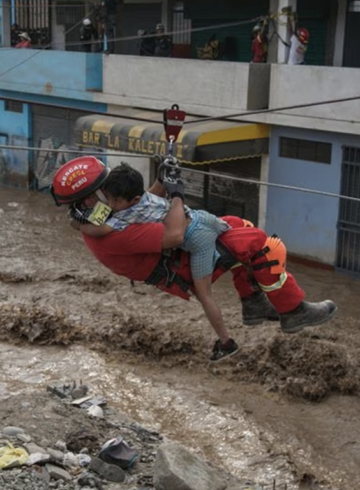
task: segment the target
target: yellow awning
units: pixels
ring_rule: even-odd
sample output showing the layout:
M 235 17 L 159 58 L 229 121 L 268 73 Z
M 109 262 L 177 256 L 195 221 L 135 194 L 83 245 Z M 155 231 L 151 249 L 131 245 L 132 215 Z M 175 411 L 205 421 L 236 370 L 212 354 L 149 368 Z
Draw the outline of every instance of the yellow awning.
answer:
M 268 152 L 268 145 L 270 129 L 269 125 L 227 121 L 189 122 L 195 118 L 187 117 L 186 121 L 190 123 L 184 125 L 174 146 L 174 155 L 184 164 L 205 164 L 259 156 Z M 167 146 L 162 117 L 162 113 L 125 108 L 120 117 L 97 114 L 80 117 L 77 121 L 75 127 L 75 134 L 76 142 L 79 146 L 95 149 L 106 149 L 147 155 L 162 154 L 167 154 Z

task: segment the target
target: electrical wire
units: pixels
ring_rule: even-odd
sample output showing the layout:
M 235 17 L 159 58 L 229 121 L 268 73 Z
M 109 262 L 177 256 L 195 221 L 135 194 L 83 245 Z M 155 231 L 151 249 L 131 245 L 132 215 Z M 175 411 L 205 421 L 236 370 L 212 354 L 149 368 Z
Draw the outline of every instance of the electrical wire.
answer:
M 317 106 L 328 105 L 353 101 L 360 100 L 360 95 L 357 96 L 334 99 L 330 99 L 325 101 L 304 103 L 295 105 L 276 107 L 267 109 L 263 109 L 219 116 L 206 116 L 200 117 L 190 114 L 188 115 L 193 116 L 192 120 L 184 121 L 184 125 L 213 121 L 222 121 L 235 123 L 250 122 L 243 119 L 249 116 L 272 113 Z M 15 99 L 23 103 L 33 105 L 33 104 L 48 107 L 56 107 L 61 109 L 74 110 L 95 115 L 99 115 L 99 118 L 110 116 L 108 117 L 121 118 L 138 122 L 143 122 L 153 124 L 157 124 L 164 125 L 163 119 L 159 120 L 144 118 L 118 113 L 94 113 L 94 109 L 78 108 L 63 105 L 57 106 L 40 102 L 34 102 L 33 100 Z M 159 111 L 139 108 L 139 111 L 157 112 L 162 119 L 162 111 Z M 9 100 L 9 97 L 0 96 L 0 100 Z M 312 117 L 305 114 L 300 117 Z
M 186 29 L 175 31 L 171 31 L 167 32 L 168 35 L 172 35 L 218 29 L 248 24 L 257 22 L 260 18 L 256 17 L 251 19 L 235 22 L 219 24 L 196 28 Z M 4 75 L 33 58 L 35 56 L 51 47 L 59 45 L 63 46 L 65 43 L 57 43 L 51 42 L 44 46 L 24 60 L 5 71 L 0 73 L 0 77 Z M 118 42 L 138 40 L 149 38 L 153 38 L 155 34 L 149 34 L 147 35 L 139 36 L 139 35 L 119 37 L 112 38 L 110 42 Z M 64 36 L 81 24 L 84 18 L 90 17 L 95 10 L 85 16 L 76 24 L 63 34 Z M 65 47 L 74 46 L 80 46 L 84 44 L 82 40 L 77 42 L 67 43 L 66 42 Z M 103 40 L 93 40 L 86 43 L 89 45 L 103 44 Z M 13 47 L 8 49 L 14 49 Z
M 271 187 L 294 191 L 302 192 L 312 194 L 328 197 L 351 201 L 360 203 L 360 198 L 333 193 L 325 191 L 322 191 L 295 186 L 274 183 L 252 179 L 247 179 L 230 175 L 211 172 L 206 172 L 185 167 L 181 167 L 182 171 L 200 175 L 244 183 L 251 185 Z M 56 153 L 65 153 L 80 155 L 90 155 L 107 156 L 134 157 L 138 158 L 139 154 L 133 155 L 120 152 L 99 152 L 93 151 L 89 152 L 85 152 L 81 150 L 61 149 L 46 148 L 8 145 L 0 144 L 0 148 L 9 149 L 13 149 L 25 151 L 34 151 Z M 142 155 L 149 158 L 155 155 Z
M 247 117 L 253 115 L 264 114 L 297 109 L 302 108 L 359 100 L 360 96 L 332 99 L 320 102 L 304 103 L 295 105 L 237 113 L 223 116 L 199 117 L 189 121 L 185 121 L 184 124 L 191 124 L 216 120 L 236 122 L 241 122 L 233 118 Z M 214 174 L 207 172 L 203 172 L 191 169 L 192 172 L 234 180 L 251 184 L 271 186 L 311 193 L 344 199 L 360 201 L 359 199 L 326 192 L 266 182 L 254 181 L 228 176 L 224 174 Z M 200 28 L 189 29 L 169 32 L 168 34 L 176 34 L 180 33 L 202 31 L 217 28 L 215 29 L 256 22 L 263 19 L 263 17 L 258 17 L 249 20 L 230 23 L 213 25 Z M 0 145 L 0 148 L 34 151 L 46 151 L 81 154 L 82 153 L 89 153 L 76 150 L 60 150 L 31 147 L 22 147 L 7 145 Z M 147 122 L 153 124 L 164 124 L 160 121 L 132 116 L 116 114 L 105 113 L 104 116 L 124 117 L 124 118 L 140 122 Z M 25 60 L 0 74 L 2 76 L 31 59 L 45 49 L 55 44 L 50 43 L 30 56 Z M 153 37 L 153 35 L 145 36 L 129 36 L 120 38 L 116 38 L 111 41 L 123 41 L 141 39 L 148 37 Z M 128 153 L 105 153 L 110 156 L 138 157 L 138 155 L 132 155 Z M 71 27 L 65 34 L 69 33 L 81 23 L 83 19 Z M 103 156 L 105 152 L 92 152 L 92 154 L 98 154 Z M 207 162 L 195 162 L 203 165 L 207 163 L 215 163 L 212 161 Z M 186 164 L 194 164 L 194 162 L 182 161 Z M 226 161 L 234 160 L 238 158 L 232 157 Z M 95 10 L 87 15 L 83 18 L 90 16 Z M 84 112 L 94 112 L 89 110 L 81 110 Z M 269 16 L 274 20 L 276 16 Z M 43 105 L 52 106 L 49 104 L 41 104 Z M 68 107 L 70 110 L 75 108 Z M 76 45 L 81 43 L 73 43 Z M 2 99 L 7 99 L 3 96 Z
M 241 122 L 235 118 L 241 118 L 254 115 L 271 113 L 304 108 L 339 103 L 354 101 L 360 99 L 360 95 L 357 96 L 334 99 L 330 99 L 325 101 L 304 103 L 300 104 L 296 104 L 289 106 L 284 106 L 275 108 L 263 109 L 232 114 L 228 114 L 224 116 L 213 116 L 196 118 L 192 120 L 188 121 L 184 121 L 184 125 L 186 125 L 203 122 L 214 121 L 218 120 L 232 122 Z
M 277 108 L 261 109 L 262 110 L 249 111 L 233 114 L 228 114 L 224 116 L 220 116 L 198 117 L 184 122 L 184 124 L 192 124 L 200 122 L 214 121 L 217 120 L 222 121 L 241 122 L 233 119 L 234 118 L 247 117 L 253 115 L 272 113 L 302 108 L 346 102 L 359 100 L 360 96 L 355 96 L 346 98 L 332 99 L 320 102 L 305 103 L 289 106 L 285 106 Z M 201 30 L 226 27 L 243 24 L 256 22 L 265 18 L 262 16 L 243 21 L 208 26 L 201 28 L 196 28 L 170 32 L 169 34 L 173 34 L 187 32 L 195 32 Z M 5 72 L 0 73 L 0 77 L 6 74 L 29 60 L 38 54 L 44 49 L 46 49 L 55 44 L 51 43 L 31 55 L 30 57 L 5 71 Z M 144 118 L 140 118 L 124 115 L 126 119 L 142 122 L 146 122 L 154 124 L 163 124 L 163 121 L 156 121 Z M 142 37 L 153 37 L 153 35 L 149 35 L 145 36 L 129 36 L 121 38 L 116 38 L 116 40 L 130 40 L 139 39 Z M 273 20 L 284 13 L 269 15 Z M 82 22 L 83 19 L 69 29 L 65 34 L 69 32 Z M 122 117 L 120 114 L 116 114 L 106 113 L 107 116 Z M 95 9 L 84 17 L 90 16 L 97 10 Z M 26 84 L 26 82 L 14 82 L 21 84 Z M 85 112 L 94 112 L 90 110 L 82 110 Z M 0 98 L 6 100 L 6 96 Z M 32 86 L 37 84 L 28 84 Z M 61 89 L 62 87 L 53 87 Z M 32 103 L 30 102 L 22 101 L 26 103 Z M 49 104 L 42 104 L 45 105 L 52 106 Z M 287 15 L 290 16 L 289 12 Z M 37 85 L 42 86 L 42 84 Z
M 170 35 L 186 34 L 196 32 L 200 32 L 208 30 L 221 29 L 229 27 L 234 27 L 258 22 L 264 20 L 264 18 L 277 19 L 279 15 L 284 15 L 284 13 L 280 13 L 278 14 L 273 14 L 269 16 L 262 16 L 240 21 L 218 24 L 214 24 L 202 27 L 178 30 L 176 31 L 169 31 L 165 34 Z M 0 77 L 29 60 L 44 50 L 59 45 L 63 46 L 64 43 L 59 43 L 51 42 L 39 49 L 38 52 L 34 53 L 17 65 L 2 73 L 0 73 Z M 153 38 L 154 34 L 141 35 L 143 36 L 137 35 L 111 38 L 111 42 L 136 41 L 148 38 Z M 87 14 L 77 23 L 69 29 L 63 34 L 65 35 L 72 31 L 75 28 L 80 25 L 85 18 L 90 17 L 98 10 L 95 8 Z M 77 46 L 83 45 L 83 41 L 65 43 L 66 47 Z M 100 39 L 87 42 L 88 45 L 99 45 L 103 44 L 103 40 Z M 275 31 L 279 38 L 283 41 L 275 29 Z M 2 49 L 15 49 L 10 47 Z M 289 12 L 288 17 L 292 16 Z M 281 25 L 279 21 L 277 22 Z
M 0 72 L 0 77 L 8 73 L 18 67 L 24 64 L 47 49 L 52 46 L 52 43 L 48 43 L 48 44 L 31 54 L 25 59 L 1 73 Z M 85 16 L 77 23 L 66 31 L 65 30 L 64 36 L 71 32 L 71 31 L 77 27 L 82 23 L 83 19 L 87 17 L 88 16 Z M 93 10 L 89 15 L 90 15 L 96 10 Z M 15 49 L 17 48 L 13 48 L 11 49 Z

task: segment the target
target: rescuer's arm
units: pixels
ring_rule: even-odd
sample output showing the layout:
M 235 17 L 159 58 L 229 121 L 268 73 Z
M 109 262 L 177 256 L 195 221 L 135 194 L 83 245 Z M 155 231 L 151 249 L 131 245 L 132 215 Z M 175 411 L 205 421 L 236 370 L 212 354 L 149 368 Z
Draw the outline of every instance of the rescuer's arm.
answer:
M 181 179 L 174 179 L 172 182 L 165 181 L 164 186 L 168 194 L 171 198 L 171 207 L 165 218 L 163 223 L 165 228 L 162 243 L 163 249 L 175 248 L 180 246 L 184 240 L 185 231 L 187 226 L 187 222 L 184 209 L 184 185 Z

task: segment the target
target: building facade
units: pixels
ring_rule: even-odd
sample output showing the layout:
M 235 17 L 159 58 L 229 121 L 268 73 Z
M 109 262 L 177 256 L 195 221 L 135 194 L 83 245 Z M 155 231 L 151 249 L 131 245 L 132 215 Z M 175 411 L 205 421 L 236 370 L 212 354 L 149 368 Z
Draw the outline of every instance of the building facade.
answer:
M 23 185 L 41 190 L 48 188 L 55 170 L 78 151 L 99 152 L 111 167 L 126 158 L 141 170 L 148 182 L 154 172 L 153 154 L 166 152 L 162 111 L 176 103 L 189 114 L 175 149 L 183 164 L 189 202 L 194 206 L 204 207 L 218 214 L 236 214 L 250 219 L 270 233 L 276 232 L 288 244 L 289 253 L 359 274 L 360 236 L 360 190 L 358 170 L 360 163 L 360 111 L 358 37 L 360 17 L 360 6 L 357 0 L 273 0 L 215 1 L 199 0 L 143 2 L 119 0 L 115 28 L 115 54 L 106 54 L 107 39 L 103 32 L 93 43 L 90 52 L 83 52 L 77 31 L 85 15 L 96 21 L 99 2 L 73 2 L 37 0 L 37 16 L 29 2 L 0 0 L 1 21 L 0 114 L 0 180 L 8 185 Z M 289 8 L 297 15 L 299 24 L 310 31 L 310 39 L 305 66 L 287 65 L 289 34 L 288 24 Z M 139 55 L 139 30 L 151 33 L 160 21 L 173 38 L 172 58 Z M 251 63 L 251 31 L 266 18 L 268 25 L 268 64 Z M 11 48 L 11 25 L 15 22 L 32 33 L 34 40 L 32 49 Z M 217 39 L 218 53 L 211 59 L 201 59 L 200 53 L 210 38 Z

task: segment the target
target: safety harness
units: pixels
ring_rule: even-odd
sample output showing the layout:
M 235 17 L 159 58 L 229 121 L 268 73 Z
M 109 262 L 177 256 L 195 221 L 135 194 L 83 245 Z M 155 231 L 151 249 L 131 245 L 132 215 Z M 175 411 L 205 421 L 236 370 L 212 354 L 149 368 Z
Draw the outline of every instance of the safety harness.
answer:
M 180 264 L 181 250 L 177 250 L 163 251 L 160 259 L 154 269 L 145 281 L 146 284 L 169 289 L 174 284 L 180 287 L 183 292 L 188 293 L 193 283 L 185 281 L 177 272 Z M 168 179 L 177 178 L 176 169 L 178 166 L 177 161 L 173 156 L 173 145 L 176 141 L 184 123 L 186 113 L 180 110 L 178 105 L 174 104 L 171 108 L 164 110 L 163 119 L 166 140 L 168 141 L 168 154 L 164 161 L 163 167 L 165 170 L 163 176 L 163 180 Z M 220 256 L 216 263 L 215 269 L 220 268 L 224 270 L 228 270 L 240 263 L 223 244 L 220 240 L 216 240 L 216 249 Z
M 270 272 L 274 274 L 281 274 L 285 272 L 286 254 L 286 249 L 283 243 L 279 237 L 275 234 L 271 235 L 273 236 L 267 238 L 264 248 L 255 254 L 251 259 L 251 263 L 255 262 L 258 258 L 265 256 L 268 260 L 259 264 L 254 264 L 251 266 L 252 270 L 260 270 L 266 268 L 270 268 Z
M 170 288 L 174 284 L 178 285 L 186 294 L 194 283 L 185 281 L 177 272 L 177 270 L 180 264 L 180 256 L 182 251 L 178 249 L 168 253 L 164 251 L 155 268 L 144 282 L 149 285 L 162 286 L 166 288 Z M 216 244 L 216 249 L 220 256 L 216 263 L 215 269 L 221 268 L 226 271 L 240 263 L 238 261 L 221 241 L 217 239 Z

